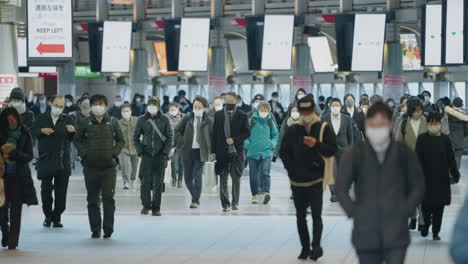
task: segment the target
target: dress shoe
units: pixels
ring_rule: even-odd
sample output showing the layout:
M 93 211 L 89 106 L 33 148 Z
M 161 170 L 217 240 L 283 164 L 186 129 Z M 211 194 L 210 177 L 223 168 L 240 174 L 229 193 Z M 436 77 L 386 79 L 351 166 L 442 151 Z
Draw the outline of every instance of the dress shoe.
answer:
M 112 235 L 112 233 L 105 233 L 103 237 L 105 239 L 110 239 Z
M 47 219 L 45 219 L 43 223 L 43 227 L 50 228 L 52 223 L 51 220 Z
M 153 211 L 152 214 L 152 216 L 162 216 L 162 214 L 158 211 Z
M 8 245 L 8 232 L 2 232 L 2 239 L 1 241 L 2 247 L 7 247 Z
M 440 241 L 441 239 L 438 234 L 434 234 L 433 236 L 433 240 L 436 241 Z
M 330 198 L 330 202 L 334 203 L 338 201 L 337 200 L 336 195 L 332 195 Z
M 141 215 L 148 215 L 149 213 L 149 209 L 143 208 L 141 211 Z
M 101 237 L 101 233 L 99 232 L 93 232 L 91 238 L 94 239 L 99 239 Z
M 423 237 L 427 237 L 429 232 L 428 230 L 429 229 L 424 227 L 420 232 L 421 232 L 421 236 Z
M 411 219 L 409 226 L 409 229 L 412 230 L 416 230 L 416 228 L 417 220 L 415 219 Z
M 64 227 L 62 223 L 58 222 L 53 222 L 53 228 L 63 228 Z
M 271 195 L 269 193 L 265 193 L 264 198 L 263 204 L 266 205 L 268 204 L 271 199 Z
M 310 251 L 310 249 L 304 248 L 303 248 L 299 256 L 298 255 L 298 259 L 305 260 L 309 257 Z
M 311 251 L 310 255 L 310 259 L 316 261 L 321 257 L 323 256 L 323 250 L 320 246 L 319 248 L 315 248 Z

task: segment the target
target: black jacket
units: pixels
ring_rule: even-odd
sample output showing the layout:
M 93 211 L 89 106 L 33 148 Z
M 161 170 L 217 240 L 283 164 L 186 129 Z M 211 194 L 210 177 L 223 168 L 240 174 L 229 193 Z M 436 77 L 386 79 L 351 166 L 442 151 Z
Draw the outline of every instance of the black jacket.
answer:
M 211 153 L 215 153 L 217 161 L 225 161 L 230 158 L 228 145 L 226 141 L 226 138 L 224 130 L 224 122 L 225 120 L 224 111 L 219 111 L 215 113 L 212 136 L 211 145 Z M 234 141 L 234 145 L 236 149 L 237 155 L 244 155 L 244 141 L 250 137 L 250 131 L 247 114 L 241 110 L 237 109 L 234 113 L 231 122 L 230 126 L 231 130 L 231 137 Z
M 67 125 L 74 125 L 74 121 L 70 116 L 63 114 L 60 115 L 55 125 L 54 124 L 50 113 L 45 113 L 38 116 L 33 124 L 31 131 L 32 136 L 38 140 L 39 159 L 37 164 L 41 167 L 46 167 L 55 168 L 58 170 L 63 170 L 67 176 L 71 176 L 70 146 L 75 133 L 69 133 L 66 128 Z M 40 130 L 44 128 L 50 128 L 54 130 L 54 133 L 48 136 L 44 135 Z M 38 178 L 42 179 L 52 175 L 41 175 L 40 170 L 38 170 Z
M 274 102 L 271 100 L 267 101 L 269 102 L 271 109 L 272 112 L 275 118 L 276 124 L 281 124 L 283 121 L 285 116 L 284 113 L 284 109 L 280 102 Z M 276 103 L 276 106 L 278 110 L 279 108 L 279 112 L 274 111 L 273 108 L 274 110 L 273 104 Z
M 73 105 L 69 107 L 65 106 L 63 113 L 69 115 L 73 114 L 76 115 L 76 113 L 80 111 L 80 108 L 75 104 L 71 104 Z
M 26 110 L 24 113 L 20 114 L 21 123 L 29 130 L 30 130 L 34 121 L 35 117 L 35 116 L 34 112 L 30 111 L 31 110 Z
M 118 107 L 114 105 L 110 109 L 109 107 L 108 114 L 111 116 L 117 119 L 118 120 L 122 119 L 123 118 L 121 112 L 120 107 Z
M 9 156 L 11 160 L 16 161 L 16 176 L 21 179 L 22 193 L 22 202 L 28 206 L 33 205 L 38 205 L 38 201 L 36 191 L 32 177 L 31 171 L 29 165 L 33 158 L 33 154 L 32 139 L 26 127 L 21 126 L 21 136 L 16 147 L 16 150 L 12 151 Z M 7 135 L 2 131 L 0 131 L 0 146 L 4 145 L 7 139 Z
M 34 114 L 36 117 L 40 115 L 41 114 L 40 104 L 38 103 L 33 106 L 31 110 L 35 113 Z M 46 111 L 43 113 L 46 113 L 50 112 L 51 108 L 50 105 L 47 104 L 46 107 Z
M 253 110 L 252 106 L 248 105 L 243 102 L 242 101 L 242 105 L 239 107 L 237 108 L 240 110 L 244 112 L 245 113 L 249 113 Z
M 448 117 L 449 127 L 450 131 L 449 136 L 454 150 L 464 150 L 465 146 L 464 142 L 466 137 L 468 136 L 468 122 L 458 119 L 458 118 L 447 113 Z
M 366 118 L 364 112 L 362 112 L 359 108 L 355 107 L 354 110 L 353 116 L 350 117 L 354 120 L 353 128 L 354 126 L 354 142 L 357 143 L 363 140 L 363 135 L 365 138 L 365 120 Z M 350 114 L 347 109 L 345 105 L 342 109 L 342 112 L 350 116 Z
M 133 140 L 136 150 L 139 156 L 146 155 L 153 157 L 155 157 L 158 155 L 162 155 L 168 157 L 173 146 L 174 135 L 172 126 L 169 118 L 159 111 L 155 117 L 151 117 L 151 114 L 147 113 L 144 115 L 138 118 L 135 129 Z M 154 129 L 148 119 L 152 119 L 162 134 L 166 137 L 166 141 L 162 140 Z
M 308 134 L 305 127 L 301 125 L 294 125 L 286 129 L 279 152 L 280 159 L 281 158 L 291 180 L 298 183 L 305 183 L 317 180 L 324 177 L 324 161 L 322 156 L 329 157 L 334 156 L 337 150 L 336 137 L 330 125 L 327 125 L 324 130 L 323 143 L 319 142 L 319 139 L 322 122 L 317 122 L 311 126 L 310 134 Z M 315 137 L 317 140 L 315 147 L 310 148 L 304 144 L 304 137 L 307 136 Z

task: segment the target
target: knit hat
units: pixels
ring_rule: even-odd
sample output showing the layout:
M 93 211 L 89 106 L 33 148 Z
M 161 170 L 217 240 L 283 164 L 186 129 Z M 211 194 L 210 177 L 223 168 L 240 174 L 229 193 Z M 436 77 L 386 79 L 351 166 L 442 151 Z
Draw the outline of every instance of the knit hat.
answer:
M 150 105 L 154 105 L 158 107 L 159 109 L 160 105 L 160 99 L 158 97 L 154 96 L 149 99 L 147 104 Z
M 312 97 L 310 96 L 305 96 L 298 101 L 298 111 L 301 113 L 307 113 L 314 112 L 315 108 L 315 103 Z
M 461 98 L 457 97 L 453 100 L 453 106 L 461 108 L 459 107 L 463 107 L 463 100 Z
M 12 89 L 10 93 L 10 101 L 13 100 L 19 100 L 23 101 L 25 100 L 25 96 L 24 92 L 21 88 L 17 87 L 13 89 Z

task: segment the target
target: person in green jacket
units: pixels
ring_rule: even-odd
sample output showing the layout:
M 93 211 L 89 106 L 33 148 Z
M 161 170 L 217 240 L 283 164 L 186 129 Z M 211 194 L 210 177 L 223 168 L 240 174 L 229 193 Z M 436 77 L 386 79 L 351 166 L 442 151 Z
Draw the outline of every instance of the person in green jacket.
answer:
M 270 193 L 271 182 L 270 177 L 271 163 L 273 155 L 273 152 L 276 146 L 278 138 L 278 130 L 275 122 L 273 122 L 270 105 L 267 101 L 262 101 L 252 115 L 251 119 L 249 120 L 251 132 L 250 137 L 243 143 L 247 151 L 247 156 L 249 164 L 250 184 L 252 195 L 252 204 L 258 204 L 258 198 L 260 193 L 264 193 L 264 198 L 263 203 L 267 205 L 271 198 Z

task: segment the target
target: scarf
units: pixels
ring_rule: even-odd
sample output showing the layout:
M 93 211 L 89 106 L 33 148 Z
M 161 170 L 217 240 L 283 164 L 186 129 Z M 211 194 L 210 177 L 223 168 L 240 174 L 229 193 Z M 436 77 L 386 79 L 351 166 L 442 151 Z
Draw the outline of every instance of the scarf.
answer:
M 235 107 L 233 111 L 230 113 L 229 112 L 225 107 L 224 112 L 224 118 L 225 116 L 224 125 L 224 130 L 226 139 L 231 138 L 231 122 L 230 115 L 233 117 L 237 109 L 237 107 Z M 229 147 L 229 153 L 236 153 L 236 149 L 234 145 L 232 144 L 233 145 L 228 145 Z
M 287 127 L 290 127 L 294 125 L 299 123 L 301 119 L 300 118 L 296 120 L 291 119 L 293 118 L 288 118 L 287 121 Z

